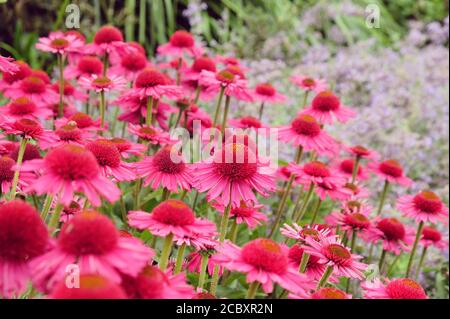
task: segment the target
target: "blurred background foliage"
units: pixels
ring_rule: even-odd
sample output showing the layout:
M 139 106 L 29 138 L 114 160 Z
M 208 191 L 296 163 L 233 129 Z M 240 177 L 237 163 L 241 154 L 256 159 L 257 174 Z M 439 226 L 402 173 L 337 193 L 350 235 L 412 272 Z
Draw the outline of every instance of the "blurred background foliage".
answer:
M 39 36 L 64 27 L 65 9 L 68 4 L 73 3 L 79 5 L 81 12 L 81 30 L 89 39 L 98 27 L 103 24 L 112 24 L 124 29 L 127 41 L 135 40 L 145 45 L 149 52 L 153 52 L 158 44 L 166 42 L 173 31 L 182 28 L 187 29 L 191 27 L 192 19 L 197 19 L 199 23 L 194 25 L 196 34 L 201 35 L 204 41 L 218 50 L 226 50 L 230 45 L 239 57 L 251 58 L 263 52 L 265 40 L 280 34 L 284 35 L 285 42 L 280 44 L 280 50 L 285 52 L 286 56 L 294 59 L 299 57 L 289 53 L 291 44 L 301 41 L 313 46 L 319 39 L 333 44 L 333 34 L 338 31 L 344 36 L 342 45 L 350 45 L 369 38 L 375 38 L 380 45 L 389 46 L 394 44 L 407 33 L 409 20 L 418 20 L 426 22 L 443 20 L 447 16 L 448 0 L 353 0 L 351 4 L 362 9 L 358 11 L 346 10 L 346 2 L 335 0 L 177 0 L 91 0 L 87 1 L 61 0 L 3 0 L 0 4 L 0 16 L 2 20 L 0 27 L 0 48 L 17 58 L 29 61 L 35 68 L 45 63 L 45 57 L 39 57 L 37 52 L 31 49 Z M 376 3 L 380 8 L 382 28 L 371 28 L 366 27 L 364 10 L 367 5 Z M 299 30 L 299 22 L 303 20 L 303 12 L 316 7 L 316 20 L 309 24 L 307 30 Z

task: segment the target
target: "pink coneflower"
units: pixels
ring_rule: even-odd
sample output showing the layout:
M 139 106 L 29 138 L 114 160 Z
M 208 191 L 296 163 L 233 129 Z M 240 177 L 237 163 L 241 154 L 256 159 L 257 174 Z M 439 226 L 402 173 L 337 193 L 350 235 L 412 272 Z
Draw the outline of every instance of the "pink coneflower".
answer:
M 112 221 L 105 216 L 95 211 L 83 211 L 75 216 L 68 222 L 63 225 L 54 246 L 50 251 L 33 260 L 32 267 L 32 274 L 33 282 L 43 291 L 51 290 L 54 285 L 65 277 L 68 264 L 78 264 L 81 275 L 94 274 L 100 275 L 116 283 L 121 283 L 121 274 L 136 276 L 151 259 L 154 254 L 152 250 L 144 245 L 139 239 L 132 237 L 120 236 Z
M 76 198 L 72 201 L 71 201 L 69 205 L 64 205 L 61 212 L 60 219 L 59 221 L 62 223 L 66 223 L 72 219 L 75 215 L 83 211 L 82 208 L 84 204 L 84 201 L 80 198 Z M 53 206 L 56 207 L 57 201 L 54 201 Z
M 18 99 L 16 98 L 26 97 L 37 105 L 48 105 L 57 103 L 59 99 L 59 95 L 51 89 L 50 85 L 44 82 L 40 77 L 33 75 L 26 77 L 19 81 L 14 82 L 4 93 L 4 95 L 12 99 Z
M 103 71 L 103 65 L 102 61 L 98 58 L 94 56 L 83 56 L 78 60 L 76 64 L 70 64 L 65 68 L 64 73 L 64 78 L 70 80 L 75 78 L 84 77 L 90 77 L 93 75 L 101 75 Z
M 124 42 L 123 36 L 120 30 L 113 26 L 103 26 L 98 30 L 94 36 L 93 43 L 86 45 L 86 52 L 91 54 L 95 54 L 99 56 L 114 54 L 123 54 L 127 52 L 135 50 L 131 46 Z
M 198 273 L 201 271 L 201 261 L 204 253 L 209 255 L 213 249 L 212 247 L 208 247 L 205 251 L 198 251 L 190 253 L 187 257 L 187 261 L 185 265 L 185 267 L 189 272 Z M 214 269 L 217 264 L 212 258 L 208 258 L 206 271 L 207 271 L 210 276 L 212 276 L 214 272 Z M 218 273 L 220 277 L 222 275 L 224 270 L 223 267 L 219 267 L 219 271 Z
M 346 122 L 351 118 L 355 117 L 356 113 L 350 109 L 342 105 L 339 98 L 330 91 L 323 91 L 316 95 L 313 99 L 310 107 L 302 111 L 301 110 L 301 114 L 308 114 L 314 117 L 323 124 L 332 124 L 335 119 L 342 123 Z
M 265 126 L 256 118 L 252 116 L 246 116 L 240 118 L 228 120 L 229 125 L 236 128 L 248 129 L 252 129 L 257 130 Z
M 114 58 L 111 58 L 112 66 L 109 70 L 109 74 L 112 75 L 122 76 L 129 81 L 134 81 L 136 77 L 141 71 L 150 66 L 150 64 L 147 60 L 146 55 L 138 51 L 130 52 L 118 57 L 116 62 Z
M 71 125 L 71 122 L 75 122 L 78 128 L 84 131 L 96 131 L 101 130 L 100 125 L 100 120 L 93 120 L 88 114 L 81 112 L 77 112 L 67 117 L 69 118 L 65 118 L 57 119 L 55 122 L 56 127 L 58 128 L 65 125 Z
M 277 178 L 283 181 L 287 182 L 292 174 L 288 166 L 282 166 L 277 169 Z
M 123 158 L 129 158 L 132 156 L 141 156 L 144 151 L 145 153 L 146 147 L 146 146 L 142 144 L 136 143 L 131 142 L 123 138 L 114 137 L 109 140 L 116 147 L 120 154 Z
M 193 134 L 194 127 L 194 123 L 197 123 L 199 126 L 203 137 L 203 132 L 207 129 L 212 127 L 212 120 L 207 112 L 202 109 L 198 107 L 193 107 L 191 106 L 190 108 L 186 110 L 187 118 L 187 123 L 184 123 L 187 130 L 192 134 Z
M 192 56 L 198 56 L 202 54 L 203 49 L 195 45 L 195 40 L 192 34 L 186 31 L 182 30 L 178 30 L 173 33 L 170 38 L 167 44 L 160 45 L 157 49 L 157 53 L 164 55 L 170 55 L 174 56 L 181 57 L 185 54 Z
M 94 141 L 90 142 L 86 145 L 86 149 L 90 151 L 96 158 L 101 170 L 106 177 L 113 176 L 115 180 L 119 181 L 130 181 L 136 179 L 136 174 L 134 171 L 134 166 L 133 164 L 122 161 L 120 154 L 117 148 L 113 143 L 108 140 L 104 139 L 99 139 Z
M 148 97 L 133 96 L 125 95 L 120 97 L 113 103 L 125 110 L 118 118 L 121 122 L 122 121 L 134 124 L 139 124 L 142 118 L 146 118 L 147 114 L 148 101 Z M 158 122 L 159 126 L 165 130 L 168 130 L 167 120 L 170 113 L 175 113 L 176 109 L 168 104 L 163 102 L 159 100 L 157 103 L 157 107 L 152 107 L 152 114 L 154 119 Z
M 196 86 L 198 85 L 198 81 L 200 77 L 202 71 L 205 70 L 212 72 L 216 72 L 216 64 L 214 60 L 208 57 L 204 56 L 200 56 L 194 60 L 192 64 L 189 68 L 185 68 L 181 69 L 184 81 L 194 81 Z
M 268 219 L 265 213 L 258 211 L 265 206 L 251 201 L 241 201 L 239 205 L 232 205 L 230 212 L 230 218 L 234 218 L 237 224 L 245 223 L 251 230 L 262 223 L 260 222 L 266 222 Z M 223 213 L 226 208 L 224 204 L 220 203 L 220 200 L 212 204 L 214 208 Z
M 72 144 L 80 146 L 84 146 L 88 141 L 88 140 L 92 138 L 92 134 L 88 131 L 85 131 L 78 128 L 76 122 L 72 121 L 67 124 L 57 127 L 54 132 L 55 140 L 52 140 L 50 143 L 46 142 L 41 142 L 40 145 L 45 149 L 53 147 L 56 147 L 68 144 Z
M 16 71 L 12 72 L 3 72 L 2 78 L 0 80 L 0 92 L 2 92 L 7 89 L 9 89 L 11 85 L 31 75 L 32 71 L 30 67 L 26 62 L 22 61 L 18 60 L 20 61 L 17 61 L 11 62 L 19 68 Z
M 300 75 L 298 76 L 293 76 L 290 78 L 292 82 L 293 83 L 306 91 L 313 91 L 317 93 L 319 93 L 327 89 L 328 85 L 326 84 L 325 80 L 321 79 L 314 79 L 310 77 Z
M 360 145 L 352 146 L 352 147 L 343 145 L 343 149 L 346 151 L 350 154 L 354 155 L 356 157 L 367 159 L 376 160 L 379 156 L 379 155 L 376 151 L 372 150 Z
M 30 205 L 19 200 L 2 203 L 0 205 L 0 297 L 5 298 L 19 297 L 27 288 L 27 284 L 31 277 L 29 263 L 35 258 L 45 252 L 48 244 L 48 232 L 37 211 Z
M 140 211 L 130 211 L 128 215 L 129 223 L 130 226 L 140 229 L 147 229 L 154 235 L 164 237 L 170 234 L 180 237 L 188 236 L 193 233 L 215 233 L 215 226 L 210 221 L 196 218 L 193 212 L 187 204 L 179 200 L 170 199 L 162 202 L 153 209 L 151 213 Z
M 346 183 L 344 186 L 344 188 L 346 188 L 351 191 L 353 200 L 354 199 L 357 199 L 366 198 L 370 196 L 370 193 L 368 189 L 356 183 Z
M 44 70 L 38 69 L 33 69 L 31 72 L 30 76 L 38 77 L 39 78 L 46 84 L 51 84 L 51 80 L 49 76 Z
M 63 93 L 64 99 L 68 102 L 73 103 L 77 101 L 85 102 L 87 100 L 88 96 L 88 95 L 80 91 L 67 81 L 65 80 L 63 84 Z M 56 82 L 51 86 L 54 91 L 59 94 L 60 84 L 59 82 Z
M 361 212 L 346 213 L 342 212 L 333 212 L 326 221 L 335 225 L 339 225 L 343 230 L 351 232 L 354 231 L 365 231 L 371 227 L 371 222 L 367 215 Z
M 367 299 L 426 299 L 428 298 L 424 290 L 420 284 L 413 280 L 408 278 L 402 278 L 390 280 L 386 279 L 386 284 L 384 284 L 377 278 L 372 283 L 370 282 L 363 283 L 361 286 L 364 292 L 364 298 Z
M 406 195 L 399 198 L 396 206 L 398 210 L 402 212 L 404 216 L 415 219 L 417 223 L 418 222 L 430 222 L 434 223 L 439 221 L 448 222 L 448 209 L 438 196 L 434 192 L 428 191 L 423 191 L 414 196 L 410 195 Z
M 164 74 L 154 69 L 150 68 L 146 68 L 138 74 L 134 82 L 134 87 L 122 97 L 124 98 L 132 98 L 137 96 L 141 98 L 146 98 L 150 97 L 154 99 L 158 100 L 164 97 L 171 99 L 176 99 L 181 98 L 182 94 L 182 89 L 180 86 L 172 84 L 170 79 Z
M 154 145 L 163 145 L 173 143 L 174 141 L 170 139 L 170 134 L 161 130 L 161 129 L 151 126 L 141 125 L 137 125 L 129 124 L 128 129 L 131 134 L 135 135 L 143 140 L 148 142 Z
M 237 205 L 243 200 L 256 202 L 255 191 L 263 196 L 268 196 L 268 192 L 274 192 L 276 187 L 272 170 L 267 164 L 262 164 L 251 149 L 243 144 L 231 143 L 224 145 L 223 149 L 217 150 L 212 157 L 201 163 L 195 164 L 194 187 L 201 192 L 206 192 L 209 200 L 219 199 L 225 206 L 231 202 Z
M 377 175 L 381 178 L 390 183 L 395 183 L 407 187 L 412 184 L 412 180 L 405 176 L 401 165 L 398 161 L 391 159 L 379 163 L 377 162 L 372 162 L 368 164 L 368 168 L 372 170 L 373 173 Z
M 353 173 L 355 163 L 355 159 L 351 158 L 345 158 L 343 159 L 335 162 L 334 164 L 334 168 L 342 175 L 346 177 L 351 180 Z M 356 180 L 366 180 L 370 177 L 366 169 L 360 163 L 357 168 L 356 176 Z
M 337 200 L 341 201 L 343 200 L 347 200 L 351 198 L 353 194 L 352 190 L 345 187 L 346 183 L 345 184 L 345 179 L 337 175 L 333 181 L 328 180 L 322 183 L 316 184 L 314 190 L 321 201 L 325 200 L 326 196 L 333 200 Z
M 260 84 L 255 87 L 253 95 L 255 100 L 260 102 L 263 103 L 282 103 L 286 101 L 286 97 L 283 95 L 277 92 L 277 91 L 271 84 L 267 83 L 263 83 L 261 84 Z
M 316 240 L 318 240 L 320 236 L 325 237 L 334 236 L 331 231 L 329 227 L 324 227 L 321 225 L 316 224 L 312 226 L 308 225 L 303 227 L 293 222 L 292 226 L 288 225 L 289 224 L 284 224 L 280 231 L 283 236 L 294 239 L 304 244 L 306 237 L 311 237 Z
M 118 75 L 105 76 L 93 74 L 89 77 L 82 76 L 79 80 L 80 86 L 87 90 L 91 90 L 97 92 L 97 93 L 101 92 L 120 91 L 126 86 L 126 80 L 122 77 Z
M 29 190 L 34 190 L 39 195 L 46 193 L 55 195 L 59 195 L 61 203 L 67 205 L 74 199 L 74 192 L 83 192 L 94 207 L 101 205 L 100 195 L 112 203 L 120 197 L 120 191 L 115 184 L 101 174 L 100 168 L 94 155 L 89 151 L 79 146 L 73 145 L 66 145 L 50 150 L 47 154 L 44 159 L 37 159 L 25 162 L 21 167 L 21 171 L 39 171 L 43 174 L 35 180 L 29 187 Z
M 331 169 L 324 163 L 320 161 L 313 161 L 305 164 L 301 166 L 293 163 L 290 163 L 288 167 L 291 173 L 296 176 L 296 182 L 303 185 L 308 186 L 312 184 L 318 185 L 320 184 L 332 186 L 333 185 L 341 185 L 345 184 L 345 180 L 343 181 L 342 177 Z
M 249 102 L 253 102 L 253 96 L 251 92 L 247 86 L 247 81 L 227 68 L 217 73 L 205 70 L 202 71 L 199 80 L 199 84 L 205 87 L 207 92 L 211 92 L 218 93 L 223 87 L 225 96 L 235 97 L 238 100 Z
M 129 298 L 134 299 L 186 299 L 191 298 L 194 293 L 193 288 L 186 283 L 185 274 L 182 273 L 177 275 L 173 275 L 167 272 L 166 273 L 154 266 L 146 266 L 138 275 L 137 277 L 124 276 L 122 283 L 122 286 Z
M 89 274 L 85 275 L 80 275 L 79 280 L 79 288 L 68 287 L 66 280 L 61 280 L 61 282 L 56 285 L 49 295 L 50 299 L 127 299 L 125 291 L 116 283 L 102 276 Z
M 320 155 L 328 155 L 333 156 L 337 153 L 338 145 L 336 141 L 327 133 L 323 130 L 315 118 L 307 114 L 303 114 L 294 119 L 289 126 L 280 127 L 278 131 L 278 139 L 284 142 L 291 143 L 296 146 L 301 145 L 305 151 L 315 151 Z
M 0 55 L 0 72 L 7 73 L 14 73 L 19 71 L 19 67 L 18 65 L 13 63 L 14 59 L 9 57 L 5 57 Z
M 29 143 L 27 143 L 24 151 L 23 158 L 23 162 L 30 160 L 37 159 L 42 157 L 40 154 L 40 150 L 36 145 Z M 13 147 L 8 155 L 9 156 L 15 161 L 17 161 L 20 148 L 20 143 L 15 143 Z
M 290 264 L 296 269 L 300 269 L 299 268 L 303 259 L 306 255 L 308 259 L 305 268 L 304 273 L 310 278 L 316 280 L 320 280 L 326 270 L 326 266 L 320 262 L 320 258 L 316 256 L 310 256 L 304 252 L 304 245 L 301 243 L 296 243 L 289 249 L 288 256 Z M 333 275 L 329 280 L 332 282 L 336 282 L 337 280 Z
M 22 118 L 15 121 L 2 123 L 1 126 L 4 130 L 6 134 L 11 134 L 18 135 L 26 139 L 33 139 L 39 142 L 49 143 L 54 142 L 54 137 L 52 131 L 44 129 L 39 122 L 31 119 L 26 118 Z
M 0 157 L 0 188 L 1 186 L 0 194 L 9 192 L 11 188 L 13 181 L 14 176 L 14 172 L 16 168 L 16 160 L 15 160 L 9 156 L 4 155 Z M 29 173 L 19 174 L 18 185 L 18 190 L 22 190 L 28 186 L 33 179 L 34 175 Z
M 52 116 L 53 112 L 45 106 L 38 106 L 32 101 L 26 97 L 20 97 L 10 102 L 6 105 L 4 107 L 0 108 L 0 112 L 7 117 L 15 119 L 27 118 L 30 119 L 40 119 L 45 120 Z
M 445 250 L 448 249 L 448 240 L 444 240 L 441 233 L 435 228 L 430 226 L 424 226 L 422 230 L 422 234 L 420 239 L 420 243 L 425 247 L 433 246 L 441 250 Z
M 48 37 L 43 37 L 39 38 L 39 42 L 34 46 L 39 50 L 46 52 L 63 55 L 74 52 L 79 52 L 83 49 L 84 45 L 84 41 L 80 40 L 79 38 L 72 34 L 65 34 L 61 32 L 51 32 Z
M 386 218 L 382 219 L 378 218 L 373 221 L 374 226 L 367 229 L 361 236 L 364 240 L 375 243 L 382 241 L 382 246 L 384 250 L 394 253 L 395 255 L 399 255 L 403 251 L 410 251 L 410 247 L 414 240 L 414 231 L 405 227 L 397 218 Z
M 249 242 L 241 248 L 228 241 L 224 243 L 218 248 L 217 253 L 211 258 L 216 262 L 231 271 L 237 271 L 246 274 L 247 283 L 257 282 L 261 284 L 264 292 L 269 293 L 273 291 L 274 282 L 287 290 L 294 293 L 303 293 L 312 288 L 312 284 L 308 277 L 299 273 L 297 269 L 293 268 L 289 263 L 286 249 L 270 239 L 263 238 L 259 238 Z
M 215 224 L 211 222 L 211 230 L 215 229 L 214 232 L 192 233 L 188 235 L 182 236 L 184 237 L 178 236 L 174 236 L 173 240 L 176 245 L 180 246 L 184 245 L 192 247 L 197 250 L 203 250 L 207 249 L 216 245 L 218 243 L 213 239 L 217 235 L 216 230 Z
M 366 269 L 367 265 L 358 261 L 364 257 L 352 253 L 347 247 L 343 246 L 338 238 L 334 237 L 324 237 L 319 235 L 319 241 L 311 237 L 306 237 L 305 239 L 307 246 L 304 246 L 304 251 L 312 256 L 316 256 L 320 259 L 319 262 L 324 265 L 333 269 L 332 274 L 351 278 L 363 279 L 364 277 L 362 271 Z
M 153 156 L 147 157 L 135 164 L 137 174 L 144 179 L 144 186 L 150 185 L 151 189 L 156 189 L 160 187 L 164 187 L 171 192 L 178 192 L 179 189 L 186 190 L 190 190 L 192 182 L 192 172 L 190 166 L 184 162 L 181 156 L 171 151 L 171 147 L 168 146 L 161 149 Z

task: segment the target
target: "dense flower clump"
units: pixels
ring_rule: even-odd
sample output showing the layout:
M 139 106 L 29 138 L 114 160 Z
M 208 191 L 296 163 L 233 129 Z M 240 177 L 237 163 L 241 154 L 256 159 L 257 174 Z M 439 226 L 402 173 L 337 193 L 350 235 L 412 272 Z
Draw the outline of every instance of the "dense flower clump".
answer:
M 31 68 L 26 62 L 0 56 L 0 92 L 5 98 L 0 113 L 0 298 L 83 298 L 94 299 L 225 298 L 233 296 L 245 298 L 342 299 L 354 298 L 427 299 L 430 294 L 416 279 L 423 267 L 428 249 L 445 249 L 447 240 L 435 225 L 448 219 L 448 209 L 444 199 L 430 187 L 418 189 L 425 178 L 412 176 L 400 149 L 395 153 L 378 152 L 356 139 L 348 144 L 341 130 L 355 130 L 364 120 L 357 105 L 347 106 L 331 78 L 326 74 L 316 77 L 294 71 L 283 85 L 266 81 L 255 82 L 255 70 L 233 56 L 215 55 L 188 31 L 178 30 L 158 49 L 154 59 L 137 43 L 125 41 L 122 32 L 114 26 L 102 26 L 95 34 L 91 44 L 78 32 L 53 32 L 39 39 L 36 49 L 54 56 L 58 65 L 55 77 Z M 266 155 L 268 141 L 295 149 L 296 155 L 280 152 L 280 160 Z M 269 118 L 284 106 L 295 105 L 289 119 L 279 123 Z M 69 286 L 70 269 L 79 271 L 78 284 Z M 393 276 L 392 271 L 401 257 L 408 262 Z M 285 85 L 303 95 L 280 94 L 289 91 Z M 242 114 L 232 119 L 237 103 Z M 375 263 L 379 266 L 374 278 L 370 268 Z M 396 196 L 400 189 L 408 194 Z M 395 201 L 388 210 L 385 203 Z

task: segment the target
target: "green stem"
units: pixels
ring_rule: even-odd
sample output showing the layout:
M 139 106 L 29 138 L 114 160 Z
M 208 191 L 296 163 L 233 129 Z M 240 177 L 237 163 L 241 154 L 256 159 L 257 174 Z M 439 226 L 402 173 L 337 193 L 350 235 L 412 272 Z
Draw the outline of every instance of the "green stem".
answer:
M 231 227 L 230 232 L 229 238 L 231 242 L 235 243 L 236 241 L 238 230 L 238 226 L 239 226 L 236 221 L 236 219 L 234 219 Z
M 264 107 L 264 102 L 262 102 L 260 106 L 259 113 L 259 120 L 263 119 L 262 118 Z
M 351 244 L 350 249 L 351 253 L 354 253 L 355 245 L 356 244 L 357 230 L 354 229 L 352 233 Z M 346 288 L 346 292 L 348 293 L 350 289 L 351 278 L 347 278 Z
M 328 266 L 322 276 L 317 286 L 316 290 L 318 290 L 322 287 L 326 285 L 327 282 L 333 271 L 333 267 L 332 266 Z
M 300 208 L 298 211 L 294 212 L 293 219 L 296 223 L 299 223 L 303 217 L 306 211 L 306 209 L 313 194 L 315 186 L 313 183 L 311 183 Z
M 311 226 L 314 225 L 315 222 L 317 218 L 318 214 L 322 201 L 320 198 L 317 198 L 317 200 L 316 204 L 314 208 L 313 215 L 312 219 L 310 223 Z
M 184 259 L 184 254 L 186 246 L 185 244 L 182 244 L 178 249 L 176 261 L 174 272 L 174 274 L 178 274 L 181 271 Z
M 164 240 L 163 247 L 161 254 L 160 261 L 159 260 L 160 269 L 163 271 L 165 271 L 167 267 L 170 254 L 173 243 L 173 234 L 170 234 L 166 236 Z
M 140 180 L 136 180 L 136 182 L 134 192 L 134 209 L 137 210 L 140 208 L 140 195 L 142 184 L 142 179 L 138 179 Z
M 384 249 L 383 249 L 381 254 L 378 266 L 380 274 L 382 273 L 382 269 L 384 264 L 384 262 L 386 255 L 387 251 Z
M 113 117 L 111 128 L 110 130 L 111 134 L 112 137 L 116 136 L 115 132 L 117 124 L 117 120 L 119 116 L 120 108 L 117 106 L 116 106 Z
M 108 53 L 105 53 L 103 57 L 103 76 L 106 76 L 109 64 L 109 60 Z
M 377 216 L 379 216 L 381 214 L 384 204 L 388 190 L 389 186 L 389 182 L 390 181 L 386 180 L 385 181 L 382 193 L 381 194 L 380 200 L 377 212 Z
M 54 231 L 58 225 L 60 218 L 61 213 L 63 208 L 63 205 L 62 204 L 58 202 L 56 205 L 55 209 L 52 214 L 48 225 L 50 227 L 48 227 L 50 231 Z
M 45 222 L 46 219 L 53 199 L 53 197 L 51 194 L 47 194 L 44 202 L 42 210 L 40 215 L 42 220 Z
M 10 196 L 10 200 L 14 200 L 16 195 L 19 178 L 20 172 L 20 167 L 22 163 L 24 154 L 28 140 L 24 137 L 23 137 L 20 143 L 17 160 L 16 163 L 16 168 L 14 174 L 11 188 L 9 198 Z
M 163 191 L 161 201 L 163 201 L 168 200 L 170 196 L 170 192 L 167 188 L 163 188 Z
M 145 122 L 147 126 L 151 126 L 152 122 L 153 112 L 153 97 L 149 96 L 151 97 L 148 97 L 147 105 L 146 116 L 146 122 Z
M 198 200 L 199 196 L 199 192 L 196 190 L 195 189 L 195 193 L 193 202 L 191 206 L 192 210 L 195 212 L 196 207 Z
M 246 299 L 254 299 L 257 291 L 259 287 L 259 282 L 255 281 L 249 285 L 249 287 L 247 293 Z
M 223 116 L 221 128 L 222 138 L 224 135 L 225 129 L 227 124 L 227 120 L 229 109 L 231 98 L 231 97 L 227 95 L 225 101 L 224 113 Z
M 220 229 L 219 230 L 220 234 L 219 239 L 220 243 L 221 243 L 225 240 L 227 231 L 229 218 L 229 214 L 231 209 L 231 199 L 230 197 L 230 202 L 225 209 L 224 213 L 223 213 L 220 225 Z M 219 265 L 215 265 L 211 282 L 210 287 L 210 293 L 214 295 L 216 294 L 217 285 L 219 280 Z
M 356 156 L 356 159 L 355 159 L 353 168 L 352 173 L 352 184 L 354 184 L 356 179 L 357 174 L 359 166 L 359 163 L 361 158 L 360 156 Z
M 304 273 L 306 270 L 308 262 L 310 258 L 310 255 L 308 253 L 304 252 L 303 252 L 301 260 L 299 267 L 299 271 L 300 273 Z
M 419 264 L 416 271 L 416 280 L 419 277 L 421 268 L 422 268 L 425 258 L 427 251 L 428 246 L 424 246 L 423 248 L 419 262 Z
M 197 104 L 201 93 L 201 87 L 199 84 L 196 89 L 195 94 L 194 103 Z
M 100 117 L 101 123 L 100 121 L 101 128 L 104 128 L 105 116 L 105 111 L 106 107 L 105 102 L 105 94 L 103 90 L 100 93 L 100 106 L 99 104 L 100 110 Z
M 386 273 L 386 277 L 391 277 L 393 271 L 395 266 L 400 258 L 401 254 L 398 254 L 390 265 Z
M 64 63 L 64 59 L 62 55 L 63 54 L 58 54 L 57 56 L 59 71 L 59 99 L 58 112 L 58 116 L 59 118 L 63 117 L 64 111 Z
M 217 123 L 219 117 L 220 111 L 221 106 L 224 93 L 225 89 L 226 88 L 222 86 L 221 88 L 215 110 L 213 123 L 212 127 L 215 127 Z
M 271 237 L 274 235 L 282 216 L 282 213 L 284 209 L 292 187 L 293 183 L 295 179 L 295 175 L 291 174 L 285 189 L 282 196 L 281 200 L 276 213 L 276 217 L 270 232 L 269 237 Z M 303 147 L 299 145 L 295 158 L 295 163 L 299 163 L 301 159 L 303 152 Z
M 197 287 L 203 289 L 206 279 L 207 273 L 207 269 L 209 256 L 208 253 L 204 253 L 202 256 L 201 261 L 200 271 L 198 285 Z
M 422 234 L 424 223 L 422 220 L 419 224 L 417 231 L 415 240 L 411 251 L 410 256 L 407 267 L 405 277 L 408 278 L 409 278 L 412 266 L 419 241 Z
M 306 106 L 308 98 L 309 92 L 310 91 L 305 91 L 303 100 L 302 104 L 302 108 L 304 108 Z

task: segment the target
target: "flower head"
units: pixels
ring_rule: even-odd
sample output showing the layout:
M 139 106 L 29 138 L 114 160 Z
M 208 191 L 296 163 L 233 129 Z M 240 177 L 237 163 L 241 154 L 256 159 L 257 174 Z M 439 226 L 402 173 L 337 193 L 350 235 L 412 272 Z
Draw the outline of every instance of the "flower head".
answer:
M 247 282 L 260 282 L 265 293 L 271 293 L 275 282 L 287 290 L 294 293 L 303 293 L 312 288 L 312 282 L 303 274 L 298 273 L 298 270 L 292 267 L 289 263 L 286 249 L 269 239 L 263 238 L 258 238 L 247 243 L 241 248 L 228 241 L 218 247 L 217 254 L 212 257 L 214 261 L 231 271 L 236 271 L 241 272 L 247 275 Z
M 0 297 L 4 298 L 17 297 L 26 290 L 28 282 L 31 276 L 29 263 L 35 258 L 45 253 L 49 242 L 47 229 L 36 210 L 27 203 L 19 200 L 12 201 L 0 204 Z
M 60 280 L 64 279 L 67 265 L 77 263 L 82 275 L 94 274 L 103 276 L 115 283 L 121 283 L 121 274 L 132 276 L 137 276 L 153 256 L 154 252 L 135 237 L 121 236 L 111 220 L 96 211 L 82 211 L 62 226 L 55 245 L 51 250 L 33 261 L 33 282 L 43 291 L 51 290 Z
M 419 222 L 421 221 L 426 222 L 448 221 L 448 209 L 438 196 L 434 193 L 430 191 L 423 191 L 413 196 L 407 195 L 400 197 L 397 201 L 397 209 L 401 211 L 406 217 L 412 218 Z

